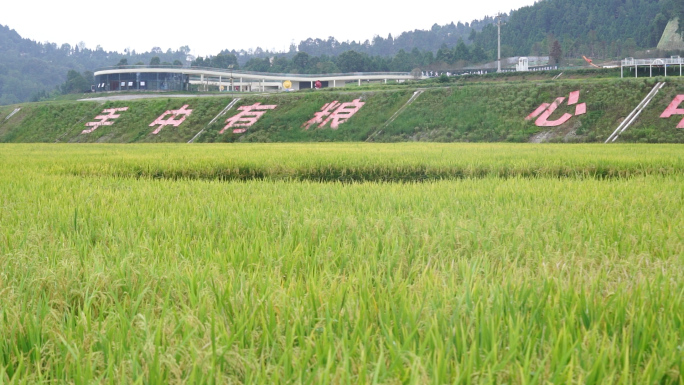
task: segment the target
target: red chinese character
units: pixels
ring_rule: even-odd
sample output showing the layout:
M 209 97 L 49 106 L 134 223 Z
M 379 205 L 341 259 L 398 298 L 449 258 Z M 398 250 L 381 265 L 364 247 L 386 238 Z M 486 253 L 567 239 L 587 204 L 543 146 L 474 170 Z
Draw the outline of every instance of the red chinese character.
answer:
M 90 122 L 85 124 L 86 127 L 92 127 L 89 129 L 83 130 L 81 134 L 87 134 L 91 133 L 101 126 L 110 126 L 114 123 L 107 120 L 113 119 L 117 119 L 121 116 L 115 113 L 120 112 L 127 111 L 128 107 L 123 108 L 104 109 L 102 113 L 106 115 L 100 115 L 95 117 L 96 120 L 99 119 L 99 122 Z
M 303 125 L 306 129 L 315 124 L 319 124 L 317 128 L 324 128 L 329 122 L 332 129 L 337 129 L 339 125 L 345 122 L 361 109 L 365 103 L 360 101 L 360 99 L 356 99 L 351 102 L 345 103 L 340 103 L 337 101 L 324 105 L 320 112 L 315 113 L 313 118 Z M 332 113 L 331 110 L 335 110 Z M 323 120 L 326 116 L 327 118 Z
M 227 125 L 218 133 L 223 134 L 227 129 L 235 127 L 246 127 L 233 129 L 233 133 L 238 134 L 246 132 L 248 128 L 254 124 L 269 110 L 275 109 L 278 105 L 262 105 L 258 103 L 248 106 L 243 106 L 237 109 L 241 112 L 226 120 Z
M 684 109 L 680 109 L 679 107 L 684 101 L 684 95 L 678 95 L 661 115 L 660 118 L 669 118 L 673 115 L 684 115 Z M 684 128 L 684 119 L 678 124 L 677 128 Z
M 190 105 L 185 105 L 178 110 L 168 110 L 148 126 L 153 127 L 159 124 L 159 127 L 151 134 L 157 134 L 166 126 L 172 126 L 177 127 L 184 122 L 187 117 L 190 116 L 193 110 L 186 109 Z M 169 115 L 173 115 L 167 119 L 165 119 Z M 180 119 L 176 119 L 180 116 L 182 116 Z
M 565 123 L 571 119 L 573 115 L 566 113 L 558 119 L 553 121 L 548 120 L 550 117 L 564 101 L 566 97 L 559 97 L 552 104 L 544 103 L 526 118 L 526 120 L 531 120 L 538 117 L 535 124 L 540 127 L 556 127 Z M 575 112 L 575 116 L 586 114 L 587 108 L 586 103 L 578 104 L 580 95 L 580 91 L 575 91 L 570 93 L 568 101 L 568 106 L 576 105 Z
M 338 101 L 334 101 L 331 103 L 325 104 L 319 112 L 314 113 L 314 118 L 313 118 L 307 122 L 302 126 L 307 130 L 313 125 L 322 123 L 324 119 L 330 115 L 334 109 L 340 106 L 340 102 L 339 104 Z

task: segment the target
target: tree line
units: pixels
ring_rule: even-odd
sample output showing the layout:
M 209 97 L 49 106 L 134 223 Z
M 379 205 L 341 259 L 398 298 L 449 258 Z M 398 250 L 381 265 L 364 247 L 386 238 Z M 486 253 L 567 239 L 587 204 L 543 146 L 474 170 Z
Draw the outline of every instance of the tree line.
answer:
M 502 15 L 502 56 L 545 56 L 550 54 L 556 40 L 565 58 L 587 56 L 598 58 L 618 58 L 633 55 L 635 51 L 656 47 L 668 22 L 674 18 L 679 17 L 681 27 L 679 32 L 684 32 L 684 1 L 678 0 L 543 0 L 531 5 Z M 392 58 L 402 52 L 407 53 L 416 48 L 421 52 L 432 51 L 436 62 L 445 62 L 451 64 L 461 61 L 472 63 L 495 60 L 497 55 L 497 35 L 496 18 L 489 16 L 469 23 L 434 25 L 428 30 L 407 31 L 394 38 L 391 34 L 385 38 L 378 36 L 362 42 L 340 42 L 332 36 L 326 39 L 310 38 L 302 41 L 297 45 L 292 44 L 287 52 L 274 52 L 257 48 L 253 50 L 223 50 L 220 55 L 234 55 L 240 65 L 244 66 L 253 58 L 285 57 L 291 59 L 302 51 L 313 57 L 335 57 L 351 50 L 372 57 Z M 470 52 L 466 54 L 462 46 L 455 52 L 461 43 L 469 48 Z
M 97 69 L 114 65 L 124 57 L 132 63 L 149 63 L 152 58 L 159 57 L 161 61 L 172 63 L 176 61 L 186 65 L 190 49 L 187 45 L 175 50 L 169 49 L 165 51 L 156 46 L 148 52 L 138 52 L 126 49 L 123 53 L 105 50 L 99 46 L 93 49 L 89 48 L 83 43 L 57 45 L 49 42 L 38 42 L 22 37 L 15 31 L 6 26 L 0 25 L 0 105 L 12 104 L 44 98 L 55 92 L 60 93 L 66 90 L 73 92 L 90 89 L 91 81 L 85 87 L 74 75 L 78 74 L 89 81 L 88 73 Z
M 434 25 L 430 30 L 404 32 L 398 38 L 377 36 L 362 43 L 352 42 L 341 43 L 334 38 L 304 40 L 297 46 L 291 45 L 289 52 L 271 52 L 260 49 L 246 51 L 224 50 L 219 55 L 196 59 L 191 65 L 207 67 L 226 68 L 230 65 L 249 71 L 269 72 L 317 73 L 372 71 L 410 71 L 415 68 L 430 70 L 447 70 L 496 60 L 498 52 L 498 33 L 494 18 L 486 17 L 481 20 L 463 24 Z M 678 0 L 544 0 L 502 16 L 502 56 L 550 56 L 552 61 L 558 62 L 565 58 L 577 58 L 583 55 L 598 59 L 627 57 L 642 49 L 652 48 L 656 46 L 669 20 L 678 17 L 684 28 L 684 1 Z
M 323 55 L 317 56 L 310 55 L 306 52 L 299 52 L 292 56 L 286 55 L 276 55 L 269 57 L 251 57 L 244 65 L 240 65 L 238 58 L 235 54 L 229 53 L 197 58 L 191 65 L 198 67 L 205 67 L 226 69 L 230 68 L 258 72 L 306 74 L 319 74 L 361 72 L 409 72 L 417 68 L 425 71 L 454 69 L 469 64 L 477 63 L 489 60 L 489 56 L 477 45 L 466 46 L 461 40 L 455 48 L 448 48 L 445 43 L 435 54 L 431 51 L 414 48 L 408 52 L 401 49 L 395 56 L 387 57 L 378 55 L 372 56 L 365 53 L 352 50 L 344 52 L 336 56 Z
M 259 48 L 246 50 L 227 49 L 208 57 L 192 57 L 188 46 L 164 51 L 158 47 L 142 53 L 126 49 L 123 53 L 106 51 L 102 47 L 88 48 L 83 43 L 58 45 L 48 42 L 42 43 L 23 38 L 8 27 L 0 25 L 0 104 L 11 104 L 39 98 L 50 92 L 80 89 L 80 82 L 71 69 L 87 80 L 86 72 L 109 66 L 129 64 L 140 64 L 215 67 L 267 72 L 320 73 L 371 71 L 410 71 L 414 68 L 444 70 L 496 60 L 497 54 L 497 30 L 494 17 L 489 16 L 471 22 L 431 26 L 429 30 L 407 31 L 396 37 L 389 35 L 385 38 L 378 36 L 362 42 L 341 42 L 333 37 L 325 39 L 309 38 L 291 46 L 287 52 L 273 52 Z M 551 56 L 556 60 L 584 55 L 599 59 L 632 56 L 636 51 L 655 47 L 668 21 L 679 16 L 680 31 L 684 31 L 684 0 L 544 0 L 502 16 L 502 56 Z

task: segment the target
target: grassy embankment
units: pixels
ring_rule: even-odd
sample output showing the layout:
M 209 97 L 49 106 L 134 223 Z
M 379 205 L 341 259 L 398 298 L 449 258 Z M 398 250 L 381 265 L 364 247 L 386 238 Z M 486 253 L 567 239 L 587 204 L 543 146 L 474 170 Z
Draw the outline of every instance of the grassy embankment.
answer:
M 370 140 L 382 142 L 409 141 L 464 142 L 526 142 L 542 136 L 544 141 L 573 142 L 603 142 L 661 78 L 621 79 L 521 80 L 520 76 L 508 78 L 501 74 L 498 81 L 473 83 L 465 77 L 440 86 L 435 81 L 427 82 L 425 92 L 390 124 L 386 124 L 389 118 L 404 105 L 418 86 L 403 85 L 380 89 L 365 90 L 355 87 L 343 92 L 331 90 L 271 95 L 239 95 L 242 99 L 226 116 L 209 127 L 208 123 L 234 98 L 227 96 L 204 98 L 172 98 L 98 103 L 94 102 L 55 102 L 23 105 L 21 112 L 7 121 L 3 120 L 15 107 L 0 107 L 0 142 L 186 142 L 203 129 L 199 142 L 300 142 L 323 141 L 361 141 Z M 620 137 L 620 141 L 643 142 L 684 143 L 684 130 L 676 129 L 678 119 L 659 119 L 660 115 L 676 95 L 684 93 L 684 82 L 676 78 L 668 78 L 668 84 L 640 117 L 635 126 Z M 581 90 L 580 103 L 587 103 L 587 114 L 575 117 L 560 127 L 543 129 L 524 119 L 542 103 L 549 103 L 576 90 Z M 335 100 L 346 102 L 357 98 L 367 103 L 354 117 L 335 130 L 329 128 L 304 130 L 301 126 L 326 104 Z M 227 118 L 237 113 L 237 107 L 256 103 L 278 105 L 275 110 L 269 111 L 244 134 L 218 133 Z M 178 128 L 167 127 L 158 135 L 151 134 L 154 129 L 147 126 L 166 110 L 179 108 L 187 103 L 194 113 Z M 81 135 L 86 122 L 92 121 L 104 108 L 129 107 L 112 126 L 102 127 L 90 134 Z M 565 113 L 574 114 L 574 107 L 563 104 L 551 118 L 556 119 Z
M 631 128 L 623 133 L 620 139 L 626 142 L 649 143 L 684 143 L 684 129 L 680 129 L 676 128 L 679 122 L 684 119 L 684 115 L 675 115 L 667 119 L 661 119 L 660 116 L 675 98 L 678 95 L 684 94 L 684 82 L 680 81 L 672 81 L 673 78 L 667 78 L 661 77 L 659 81 L 667 81 L 669 84 L 658 93 L 651 102 L 652 107 L 645 109 L 642 115 Z M 684 108 L 683 104 L 680 108 Z
M 71 146 L 3 145 L 0 158 L 0 381 L 102 383 L 500 383 L 518 384 L 565 383 L 602 384 L 681 383 L 684 370 L 684 189 L 682 146 L 616 145 L 415 145 L 183 145 Z M 334 180 L 344 173 L 366 176 L 364 180 L 402 180 L 401 175 L 418 179 L 427 168 L 445 179 L 413 183 L 319 183 L 314 180 Z M 218 170 L 262 170 L 250 180 L 226 183 Z M 599 169 L 611 170 L 612 178 L 602 178 Z
M 210 98 L 171 98 L 98 103 L 92 102 L 63 102 L 24 106 L 22 112 L 5 123 L 6 127 L 0 126 L 0 140 L 7 142 L 186 142 L 203 129 L 234 98 L 230 97 Z M 268 112 L 246 136 L 245 141 L 295 141 L 299 140 L 342 141 L 360 141 L 365 139 L 374 128 L 384 123 L 409 97 L 412 92 L 401 91 L 388 93 L 353 94 L 305 93 L 294 95 L 283 94 L 267 96 L 239 95 L 242 99 L 225 117 L 209 127 L 206 133 L 200 140 L 233 141 L 241 137 L 229 131 L 219 137 L 218 131 L 223 128 L 225 119 L 237 113 L 240 106 L 253 104 L 258 102 L 264 105 L 277 105 L 278 109 Z M 345 130 L 312 130 L 307 132 L 300 127 L 326 104 L 334 100 L 344 102 L 359 98 L 368 103 L 353 119 L 344 125 Z M 157 135 L 150 134 L 155 129 L 148 126 L 166 110 L 177 109 L 187 104 L 193 111 L 189 118 L 178 128 L 167 127 Z M 81 134 L 87 122 L 92 121 L 103 109 L 129 107 L 128 111 L 121 113 L 114 125 L 100 128 L 90 134 Z M 8 106 L 0 112 L 11 111 Z

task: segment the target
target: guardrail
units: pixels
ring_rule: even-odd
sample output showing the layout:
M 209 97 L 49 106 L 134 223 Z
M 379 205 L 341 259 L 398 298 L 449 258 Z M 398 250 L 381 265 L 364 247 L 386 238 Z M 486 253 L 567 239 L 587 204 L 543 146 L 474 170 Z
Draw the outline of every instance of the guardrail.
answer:
M 621 66 L 646 66 L 651 65 L 655 66 L 662 65 L 684 65 L 684 58 L 662 58 L 642 59 L 638 59 L 628 58 L 621 61 Z
M 412 74 L 408 72 L 364 72 L 342 73 L 318 74 L 305 74 L 283 73 L 251 72 L 253 71 L 234 70 L 222 68 L 204 67 L 189 67 L 162 65 L 125 65 L 119 66 L 106 67 L 98 69 L 94 72 L 127 69 L 164 69 L 185 70 L 200 71 L 223 72 L 227 74 L 253 76 L 293 76 L 311 78 L 321 77 L 354 76 L 372 76 L 376 75 L 397 76 L 411 76 Z
M 684 58 L 677 56 L 673 56 L 669 58 L 655 58 L 641 59 L 627 58 L 621 61 L 621 78 L 624 78 L 624 70 L 627 69 L 631 70 L 634 69 L 634 76 L 638 79 L 639 71 L 639 67 L 647 67 L 649 72 L 649 76 L 653 77 L 653 67 L 657 68 L 661 67 L 664 68 L 665 76 L 666 78 L 668 75 L 668 66 L 679 66 L 679 76 L 683 76 Z

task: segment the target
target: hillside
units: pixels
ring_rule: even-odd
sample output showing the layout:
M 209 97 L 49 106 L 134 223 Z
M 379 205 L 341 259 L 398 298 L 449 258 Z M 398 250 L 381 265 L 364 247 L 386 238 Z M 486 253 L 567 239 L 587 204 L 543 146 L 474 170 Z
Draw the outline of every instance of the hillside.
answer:
M 502 37 L 503 44 L 510 46 L 516 55 L 530 55 L 538 50 L 547 50 L 551 39 L 559 39 L 565 55 L 576 57 L 583 55 L 601 58 L 627 56 L 636 49 L 652 48 L 657 45 L 669 20 L 683 11 L 679 1 L 669 0 L 545 0 L 511 13 Z M 489 28 L 486 32 L 493 38 L 493 28 Z
M 421 89 L 408 85 L 377 89 L 348 88 L 342 92 L 330 90 L 286 94 L 221 96 L 202 98 L 190 96 L 178 98 L 166 97 L 132 101 L 34 103 L 0 108 L 0 142 L 187 142 L 197 135 L 196 142 L 283 142 L 350 141 L 526 142 L 530 141 L 573 142 L 603 142 L 652 89 L 658 79 L 594 79 L 555 81 L 550 80 L 528 81 L 513 78 L 507 81 L 470 83 L 462 80 L 446 84 L 432 83 Z M 666 85 L 631 128 L 618 141 L 684 143 L 684 130 L 676 128 L 679 123 L 678 115 L 665 119 L 659 117 L 678 95 L 684 94 L 684 81 L 669 77 Z M 90 122 L 100 122 L 108 109 L 120 109 L 117 116 L 89 133 L 82 133 Z M 546 116 L 540 111 L 534 118 L 526 119 L 533 112 L 561 97 L 563 101 L 554 112 Z M 184 108 L 192 111 L 188 116 L 163 113 Z M 179 125 L 150 126 L 156 119 Z M 320 118 L 316 124 L 304 126 L 318 114 Z M 337 130 L 332 128 L 335 116 L 339 117 Z M 225 128 L 230 117 L 236 125 Z M 17 113 L 7 118 L 17 108 L 22 108 Z M 405 104 L 418 92 L 410 105 Z
M 550 45 L 557 39 L 561 44 L 565 57 L 579 57 L 586 55 L 598 58 L 628 56 L 636 50 L 655 47 L 658 43 L 669 20 L 684 14 L 684 3 L 674 0 L 544 0 L 502 16 L 506 24 L 502 28 L 502 53 L 504 57 L 515 56 L 532 56 L 549 55 Z M 496 59 L 497 41 L 497 29 L 492 16 L 466 23 L 441 25 L 434 24 L 430 30 L 407 31 L 395 37 L 389 36 L 385 38 L 378 36 L 364 42 L 341 43 L 334 39 L 309 39 L 300 43 L 298 49 L 312 55 L 322 55 L 335 56 L 351 49 L 369 55 L 396 56 L 401 50 L 408 52 L 415 48 L 436 54 L 440 48 L 455 48 L 461 40 L 467 45 L 475 45 L 480 47 L 488 60 Z
M 684 50 L 684 39 L 682 35 L 678 33 L 679 31 L 679 19 L 676 18 L 671 20 L 668 24 L 658 44 L 657 48 L 660 50 Z
M 397 36 L 376 36 L 365 41 L 341 42 L 334 38 L 310 38 L 292 46 L 288 52 L 271 52 L 260 49 L 250 50 L 229 48 L 214 56 L 195 60 L 193 65 L 225 67 L 232 64 L 243 69 L 262 72 L 318 73 L 372 71 L 409 71 L 415 68 L 447 70 L 486 62 L 496 59 L 496 28 L 491 14 L 480 20 L 436 25 L 428 30 L 405 31 Z M 562 58 L 580 58 L 583 54 L 597 59 L 633 56 L 637 51 L 656 47 L 669 20 L 679 16 L 684 21 L 684 2 L 673 0 L 544 0 L 504 15 L 505 24 L 502 30 L 502 53 L 504 57 L 521 56 L 547 56 L 555 40 L 560 43 Z M 40 99 L 65 81 L 69 70 L 84 72 L 115 65 L 124 58 L 129 64 L 148 64 L 156 57 L 160 63 L 190 64 L 187 60 L 191 49 L 186 46 L 164 52 L 156 46 L 148 52 L 108 52 L 99 47 L 86 47 L 81 43 L 58 46 L 49 42 L 36 42 L 21 36 L 7 26 L 0 26 L 0 105 L 11 104 Z M 355 52 L 347 58 L 335 59 L 350 50 Z M 684 52 L 672 51 L 661 54 L 679 54 L 684 56 Z
M 47 91 L 51 91 L 66 80 L 68 70 L 75 70 L 79 72 L 94 71 L 99 68 L 116 65 L 124 56 L 132 64 L 139 62 L 147 64 L 155 55 L 163 61 L 171 63 L 175 60 L 185 61 L 189 47 L 182 47 L 175 51 L 162 52 L 158 48 L 152 51 L 138 54 L 134 51 L 123 53 L 105 51 L 99 46 L 93 49 L 86 47 L 82 44 L 64 44 L 60 46 L 50 42 L 37 42 L 21 36 L 15 31 L 6 26 L 0 25 L 0 105 L 24 102 L 41 96 Z
M 684 56 L 684 50 L 676 46 L 663 46 L 662 50 L 652 51 L 661 39 L 668 23 L 684 13 L 684 2 L 665 0 L 606 1 L 602 0 L 544 0 L 502 16 L 502 57 L 533 56 L 550 56 L 564 66 L 571 64 L 584 64 L 583 55 L 596 59 L 616 59 L 633 56 L 674 55 Z M 497 58 L 497 29 L 491 16 L 467 23 L 434 25 L 428 30 L 407 31 L 397 36 L 378 37 L 362 42 L 341 42 L 333 37 L 325 39 L 307 39 L 286 53 L 269 52 L 258 49 L 248 56 L 244 51 L 225 50 L 216 56 L 198 59 L 192 65 L 227 68 L 228 64 L 239 64 L 242 69 L 260 72 L 299 73 L 409 71 L 415 69 L 447 71 L 470 66 L 478 67 Z M 677 27 L 669 30 L 668 35 L 677 35 Z

